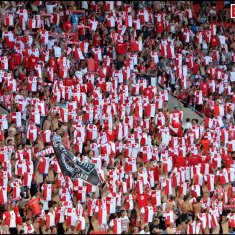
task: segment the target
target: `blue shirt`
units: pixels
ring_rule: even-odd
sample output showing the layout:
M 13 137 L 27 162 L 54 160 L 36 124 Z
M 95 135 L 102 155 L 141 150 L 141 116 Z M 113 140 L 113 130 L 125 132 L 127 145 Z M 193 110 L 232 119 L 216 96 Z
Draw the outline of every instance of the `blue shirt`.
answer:
M 193 32 L 197 32 L 198 30 L 197 31 L 197 26 L 193 25 L 192 24 L 191 29 Z
M 83 17 L 83 14 L 73 14 L 69 15 L 71 16 L 71 23 L 74 24 L 78 24 L 80 18 Z

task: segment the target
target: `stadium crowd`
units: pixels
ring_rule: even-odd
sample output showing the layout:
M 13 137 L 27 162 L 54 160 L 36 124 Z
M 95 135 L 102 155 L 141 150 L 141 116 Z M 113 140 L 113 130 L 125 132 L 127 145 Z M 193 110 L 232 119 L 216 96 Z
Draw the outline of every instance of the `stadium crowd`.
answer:
M 195 3 L 187 1 L 47 1 L 1 1 L 0 6 L 0 97 L 9 114 L 0 114 L 0 234 L 128 234 L 233 234 L 235 226 L 235 126 L 234 116 L 235 100 L 235 22 L 230 17 L 230 9 L 223 5 L 224 1 Z M 54 135 L 60 135 L 64 146 L 81 161 L 95 163 L 101 182 L 99 186 L 95 187 L 79 179 L 72 182 L 61 170 L 50 142 Z M 193 107 L 204 116 L 202 123 L 197 119 L 184 119 L 183 107 Z M 168 107 L 169 93 L 184 102 L 172 108 Z

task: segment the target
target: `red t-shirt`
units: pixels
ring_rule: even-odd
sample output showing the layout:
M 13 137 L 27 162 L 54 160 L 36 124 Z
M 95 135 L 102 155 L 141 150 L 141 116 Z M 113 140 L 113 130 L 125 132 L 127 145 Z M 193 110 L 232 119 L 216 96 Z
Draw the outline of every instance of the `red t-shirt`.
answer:
M 150 171 L 151 169 L 154 173 L 154 180 L 158 181 L 159 179 L 159 172 L 160 174 L 158 165 L 155 167 L 150 168 Z
M 93 45 L 96 46 L 100 46 L 101 44 L 100 36 L 96 33 L 95 32 L 93 39 Z
M 115 141 L 115 132 L 111 130 L 112 131 L 108 131 L 108 129 L 106 132 L 108 141 Z
M 9 228 L 10 226 L 10 220 L 11 216 L 9 211 L 5 211 L 3 214 L 3 218 L 6 226 L 7 225 Z
M 126 54 L 127 50 L 127 44 L 125 43 L 118 43 L 116 46 L 117 54 Z
M 94 89 L 94 87 L 92 83 L 93 82 L 88 82 L 87 85 L 87 91 L 88 93 L 92 93 Z
M 199 164 L 199 156 L 197 155 L 191 155 L 189 158 L 190 165 L 193 166 L 191 165 L 195 165 Z
M 212 36 L 211 39 L 211 47 L 217 47 L 215 46 L 219 45 L 219 40 L 217 36 Z
M 8 60 L 8 66 L 9 70 L 14 70 L 15 68 L 15 66 L 14 57 L 10 57 Z
M 164 26 L 162 22 L 159 22 L 157 25 L 157 31 L 158 33 L 162 33 L 164 30 Z
M 155 62 L 151 61 L 153 62 L 150 62 L 150 66 L 151 70 L 156 70 L 157 66 Z
M 208 140 L 202 140 L 201 143 L 203 147 L 203 153 L 207 153 L 209 149 L 210 145 L 210 141 Z
M 178 156 L 176 157 L 175 158 L 175 167 L 185 167 L 189 165 L 189 159 L 182 156 Z
M 227 156 L 222 156 L 222 158 L 225 164 L 225 168 L 230 168 L 232 163 L 233 163 L 233 159 L 229 156 L 225 155 Z
M 200 87 L 201 91 L 202 89 L 203 96 L 207 96 L 208 94 L 209 88 L 208 83 L 204 82 L 201 82 Z
M 57 63 L 57 61 L 55 57 L 50 57 L 49 60 L 49 67 L 53 67 L 53 71 L 56 72 L 57 72 L 58 68 Z
M 21 54 L 17 53 L 14 53 L 13 56 L 15 65 L 20 65 L 22 62 L 22 58 Z
M 193 76 L 194 74 L 195 76 L 200 69 L 200 67 L 198 63 L 194 63 L 192 71 Z
M 144 91 L 144 96 L 146 96 L 150 99 L 148 100 L 152 100 L 154 97 L 154 93 L 153 93 L 151 88 L 145 88 Z
M 181 93 L 176 97 L 181 100 L 185 98 L 185 95 L 182 93 Z
M 138 204 L 139 208 L 144 208 L 142 207 L 148 206 L 148 202 L 149 196 L 148 194 L 139 194 L 136 196 L 136 200 Z
M 201 157 L 203 156 L 200 156 L 200 163 L 210 163 L 210 157 L 208 154 L 205 158 L 205 156 Z
M 202 110 L 202 114 L 203 112 L 205 116 L 209 118 L 211 118 L 212 112 L 210 108 L 211 107 L 203 107 Z
M 27 77 L 25 73 L 21 73 L 20 76 L 20 80 L 23 81 L 27 78 Z
M 177 133 L 176 131 L 177 136 L 181 136 L 182 132 L 181 134 L 181 130 L 182 124 L 174 121 L 172 121 L 172 126 L 174 129 L 178 129 Z
M 35 66 L 37 63 L 39 59 L 39 58 L 32 55 L 29 57 L 28 63 L 29 69 L 33 70 L 35 67 Z
M 63 82 L 64 86 L 71 86 L 75 85 L 75 83 L 74 79 L 70 78 L 66 78 Z

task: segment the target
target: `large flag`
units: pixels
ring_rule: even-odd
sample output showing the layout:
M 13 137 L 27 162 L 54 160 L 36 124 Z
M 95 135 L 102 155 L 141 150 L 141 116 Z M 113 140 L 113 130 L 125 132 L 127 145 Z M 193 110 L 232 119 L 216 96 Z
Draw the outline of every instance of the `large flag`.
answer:
M 77 178 L 79 178 L 88 183 L 92 185 L 97 186 L 100 182 L 98 174 L 95 167 L 95 164 L 90 163 L 80 162 L 72 153 L 65 149 L 65 147 L 59 142 L 53 142 L 53 144 L 54 150 L 56 155 L 63 174 L 67 175 L 68 176 L 73 180 Z

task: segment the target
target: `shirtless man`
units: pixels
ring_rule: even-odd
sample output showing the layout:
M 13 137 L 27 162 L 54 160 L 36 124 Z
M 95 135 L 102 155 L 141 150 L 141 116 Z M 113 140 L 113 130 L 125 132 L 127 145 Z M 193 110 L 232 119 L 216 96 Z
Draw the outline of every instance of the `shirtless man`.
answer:
M 40 234 L 40 217 L 39 216 L 35 216 L 34 223 L 33 222 L 34 231 L 36 234 Z
M 228 234 L 229 232 L 229 225 L 227 216 L 223 215 L 222 216 L 221 226 L 222 228 L 222 234 Z
M 170 211 L 171 210 L 172 210 L 175 204 L 175 201 L 173 196 L 171 195 L 170 195 L 167 200 L 166 203 L 166 209 Z
M 55 131 L 58 127 L 59 129 L 59 117 L 60 117 L 58 113 L 56 113 L 52 119 L 52 130 Z
M 202 187 L 202 193 L 203 197 L 210 197 L 210 191 L 208 189 L 207 183 L 206 181 Z
M 91 218 L 91 222 L 93 229 L 94 232 L 98 232 L 101 231 L 101 227 L 98 221 L 97 214 L 97 213 Z
M 179 38 L 179 36 L 177 36 L 175 42 L 174 41 L 174 46 L 177 48 L 181 48 L 183 45 Z
M 193 210 L 192 204 L 190 203 L 190 199 L 188 195 L 184 196 L 184 202 L 181 207 L 182 213 L 187 214 L 192 212 Z
M 176 199 L 178 206 L 178 207 L 181 213 L 182 209 L 182 206 L 184 202 L 184 195 L 182 194 Z
M 219 234 L 220 230 L 220 226 L 219 223 L 216 227 L 212 228 L 212 233 L 210 234 Z
M 48 173 L 48 177 L 50 182 L 54 182 L 55 178 L 54 168 L 53 165 L 50 165 Z
M 44 122 L 43 126 L 43 130 L 51 130 L 52 124 L 52 119 L 51 115 L 48 115 L 45 121 Z
M 196 203 L 192 205 L 195 217 L 197 217 L 197 214 L 200 213 L 201 213 L 202 209 L 202 205 L 200 201 L 202 199 L 199 197 L 198 196 L 196 200 L 198 201 Z
M 60 198 L 59 193 L 57 188 L 54 188 L 53 191 L 52 197 L 53 201 L 57 202 L 58 204 L 60 202 Z
M 171 223 L 169 227 L 166 229 L 166 233 L 169 234 L 176 234 L 176 228 L 174 224 L 175 223 Z

